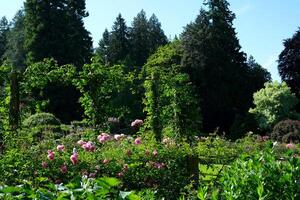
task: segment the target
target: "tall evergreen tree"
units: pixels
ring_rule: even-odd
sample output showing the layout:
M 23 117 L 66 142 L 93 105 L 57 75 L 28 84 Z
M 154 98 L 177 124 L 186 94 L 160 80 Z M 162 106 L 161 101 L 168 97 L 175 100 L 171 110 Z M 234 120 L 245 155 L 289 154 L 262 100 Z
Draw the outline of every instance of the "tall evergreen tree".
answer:
M 110 44 L 109 46 L 110 58 L 111 63 L 117 63 L 124 60 L 128 54 L 129 48 L 129 36 L 128 29 L 126 25 L 126 23 L 123 17 L 119 14 L 112 28 Z
M 98 44 L 99 46 L 96 50 L 96 54 L 100 57 L 105 64 L 109 63 L 108 62 L 108 57 L 110 57 L 109 49 L 110 41 L 110 34 L 108 30 L 106 28 L 102 35 L 102 39 L 100 40 Z
M 132 26 L 130 30 L 131 54 L 131 58 L 134 63 L 134 65 L 140 67 L 144 65 L 150 53 L 149 42 L 148 22 L 145 11 L 141 10 L 134 19 L 132 23 Z
M 167 38 L 164 33 L 164 32 L 161 28 L 161 24 L 153 13 L 149 20 L 147 19 L 146 14 L 143 9 L 134 19 L 132 23 L 132 26 L 130 30 L 130 44 L 131 49 L 130 56 L 135 66 L 141 66 L 145 64 L 147 60 L 147 58 L 157 50 L 157 48 L 167 43 Z
M 9 30 L 9 25 L 7 20 L 6 17 L 2 17 L 0 20 L 0 65 L 2 64 L 3 58 L 4 52 L 5 54 L 7 39 L 7 34 Z
M 47 0 L 43 1 L 35 0 L 26 0 L 25 5 L 25 46 L 29 53 L 28 58 L 30 62 L 41 61 L 42 59 L 51 57 L 58 61 L 59 65 L 66 64 L 74 64 L 80 68 L 84 63 L 89 62 L 92 51 L 92 40 L 88 32 L 84 27 L 83 18 L 89 16 L 85 10 L 85 0 Z
M 16 14 L 11 23 L 11 28 L 7 35 L 7 43 L 6 47 L 7 47 L 5 52 L 4 57 L 14 68 L 20 70 L 24 70 L 25 66 L 26 52 L 24 48 L 24 41 L 25 37 L 24 30 L 24 12 L 23 10 L 19 10 Z
M 25 47 L 28 52 L 28 61 L 29 63 L 41 61 L 45 58 L 53 58 L 57 61 L 58 65 L 73 64 L 80 70 L 83 64 L 89 62 L 92 52 L 92 40 L 89 33 L 84 26 L 83 19 L 89 15 L 85 10 L 85 0 L 26 0 L 25 5 Z M 49 102 L 49 107 L 45 111 L 54 113 L 57 117 L 58 115 L 62 121 L 67 123 L 73 120 L 77 120 L 81 118 L 82 113 L 80 105 L 78 101 L 80 94 L 72 84 L 62 86 L 60 83 L 47 85 L 43 91 Z
M 151 55 L 153 53 L 157 50 L 157 48 L 166 44 L 167 44 L 168 40 L 161 27 L 161 24 L 156 16 L 156 15 L 153 14 L 149 19 L 148 25 L 149 27 L 149 39 L 150 51 Z
M 225 0 L 208 0 L 205 4 L 208 8 L 207 10 L 201 9 L 199 14 L 195 21 L 187 26 L 182 36 L 184 52 L 183 59 L 183 64 L 186 68 L 198 90 L 198 94 L 202 98 L 201 105 L 203 116 L 203 125 L 204 131 L 212 131 L 218 128 L 225 131 L 229 129 L 236 115 L 241 110 L 239 101 L 243 98 L 240 92 L 243 87 L 243 80 L 245 76 L 246 62 L 245 54 L 241 50 L 233 25 L 233 21 L 235 16 L 229 9 L 229 3 Z
M 279 56 L 278 67 L 279 73 L 283 81 L 285 81 L 296 95 L 299 99 L 300 97 L 300 27 L 299 30 L 294 34 L 292 38 L 286 39 L 283 44 L 284 44 L 284 49 Z M 300 102 L 297 107 L 297 111 L 300 112 Z

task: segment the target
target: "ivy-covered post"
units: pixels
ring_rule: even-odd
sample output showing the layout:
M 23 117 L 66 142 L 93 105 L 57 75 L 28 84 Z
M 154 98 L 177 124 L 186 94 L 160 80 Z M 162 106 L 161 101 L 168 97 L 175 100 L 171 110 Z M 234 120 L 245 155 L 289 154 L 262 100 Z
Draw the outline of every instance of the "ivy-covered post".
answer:
M 13 69 L 10 76 L 10 97 L 9 116 L 9 123 L 12 130 L 14 131 L 18 128 L 19 124 L 19 107 L 20 101 L 19 92 L 19 88 L 18 75 L 17 71 Z
M 159 104 L 159 74 L 157 71 L 153 71 L 151 75 L 151 94 L 152 92 L 151 98 L 151 102 L 150 107 L 152 115 L 151 120 L 151 127 L 157 141 L 161 141 L 162 137 L 161 132 L 162 132 L 161 127 L 160 117 Z

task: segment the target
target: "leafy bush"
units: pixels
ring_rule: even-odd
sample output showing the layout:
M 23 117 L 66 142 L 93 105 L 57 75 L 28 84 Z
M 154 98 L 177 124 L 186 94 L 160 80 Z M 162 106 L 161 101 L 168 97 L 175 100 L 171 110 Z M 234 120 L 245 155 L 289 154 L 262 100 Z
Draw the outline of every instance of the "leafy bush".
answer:
M 75 179 L 71 181 L 65 185 L 61 184 L 55 184 L 48 181 L 47 178 L 39 177 L 35 180 L 38 181 L 40 186 L 37 187 L 31 183 L 33 182 L 25 181 L 17 187 L 13 186 L 1 185 L 0 183 L 0 198 L 7 199 L 46 199 L 50 200 L 61 199 L 97 199 L 101 200 L 108 199 L 116 199 L 120 200 L 127 199 L 141 199 L 133 192 L 124 192 L 119 190 L 118 187 L 121 183 L 118 179 L 114 178 L 103 177 L 95 179 L 84 177 Z
M 294 110 L 293 110 L 297 103 L 297 99 L 285 82 L 281 83 L 275 82 L 273 83 L 266 83 L 264 88 L 260 90 L 254 94 L 254 100 L 255 108 L 249 110 L 249 112 L 254 114 L 257 121 L 261 129 L 270 129 L 274 125 L 281 120 L 297 116 Z
M 279 159 L 274 154 L 273 149 L 268 148 L 257 154 L 250 156 L 243 155 L 229 166 L 223 171 L 220 178 L 212 188 L 206 187 L 201 187 L 198 195 L 200 199 L 277 199 L 299 199 L 300 195 L 300 167 L 299 169 L 300 161 L 296 154 L 295 154 L 290 151 Z
M 299 142 L 300 140 L 300 121 L 296 120 L 292 120 L 288 119 L 290 120 L 284 120 L 280 122 L 274 126 L 273 131 L 271 135 L 272 139 L 279 141 L 286 142 L 284 143 L 295 142 Z
M 49 113 L 37 113 L 33 115 L 32 115 L 28 118 L 24 120 L 23 125 L 26 127 L 32 128 L 34 127 L 46 125 L 61 125 L 61 124 L 60 120 L 56 118 L 53 114 Z

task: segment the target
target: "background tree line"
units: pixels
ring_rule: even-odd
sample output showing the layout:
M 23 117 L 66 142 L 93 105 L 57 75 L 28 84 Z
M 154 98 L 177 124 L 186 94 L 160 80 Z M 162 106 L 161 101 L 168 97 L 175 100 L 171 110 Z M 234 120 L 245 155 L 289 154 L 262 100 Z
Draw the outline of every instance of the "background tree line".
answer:
M 37 112 L 51 112 L 65 123 L 86 118 L 95 125 L 105 125 L 110 117 L 116 118 L 122 124 L 137 118 L 144 119 L 159 139 L 161 134 L 188 135 L 197 135 L 201 132 L 224 131 L 230 137 L 238 137 L 250 130 L 259 128 L 249 110 L 253 105 L 253 93 L 264 87 L 264 83 L 271 81 L 270 73 L 259 65 L 251 56 L 247 58 L 246 53 L 242 51 L 233 24 L 235 17 L 226 0 L 207 0 L 193 23 L 187 25 L 179 38 L 169 41 L 166 37 L 159 21 L 154 14 L 148 19 L 143 9 L 133 20 L 131 26 L 127 25 L 121 14 L 117 16 L 111 30 L 106 29 L 94 52 L 90 34 L 84 27 L 83 19 L 88 16 L 85 6 L 85 0 L 26 0 L 23 8 L 10 23 L 3 17 L 0 22 L 1 91 L 1 105 L 7 105 L 4 101 L 10 100 L 10 115 L 12 127 L 18 127 L 23 119 Z M 299 74 L 299 31 L 293 38 L 285 41 L 285 49 L 280 56 L 279 67 L 281 76 L 299 97 L 297 78 Z M 2 109 L 1 114 L 6 112 Z

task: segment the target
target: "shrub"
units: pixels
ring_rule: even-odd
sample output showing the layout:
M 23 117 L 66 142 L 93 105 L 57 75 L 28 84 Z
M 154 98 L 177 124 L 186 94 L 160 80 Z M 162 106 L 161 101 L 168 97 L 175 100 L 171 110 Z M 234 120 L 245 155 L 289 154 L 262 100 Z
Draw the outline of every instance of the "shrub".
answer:
M 300 140 L 300 121 L 296 120 L 292 120 L 288 119 L 289 120 L 284 120 L 280 122 L 274 126 L 273 131 L 271 135 L 272 139 L 279 141 L 281 141 L 286 143 L 293 142 L 299 142 Z
M 298 101 L 295 95 L 291 91 L 287 84 L 283 82 L 284 83 L 273 82 L 275 83 L 266 83 L 264 88 L 260 90 L 254 94 L 254 100 L 255 108 L 249 110 L 249 112 L 254 114 L 256 119 L 258 122 L 260 128 L 268 130 L 274 125 L 281 120 L 293 117 L 297 117 L 298 113 L 295 113 L 294 109 Z
M 272 149 L 267 148 L 259 153 L 249 157 L 244 155 L 242 156 L 224 170 L 221 174 L 220 178 L 212 188 L 204 187 L 200 187 L 198 196 L 202 199 L 275 199 L 300 199 L 300 186 L 299 182 L 300 178 L 300 169 L 299 167 L 300 161 L 296 154 L 294 154 L 289 151 L 278 160 Z
M 23 125 L 26 127 L 31 128 L 39 126 L 48 125 L 61 125 L 61 124 L 60 120 L 56 118 L 53 114 L 49 113 L 37 113 L 33 115 L 32 115 L 28 118 L 24 120 Z

